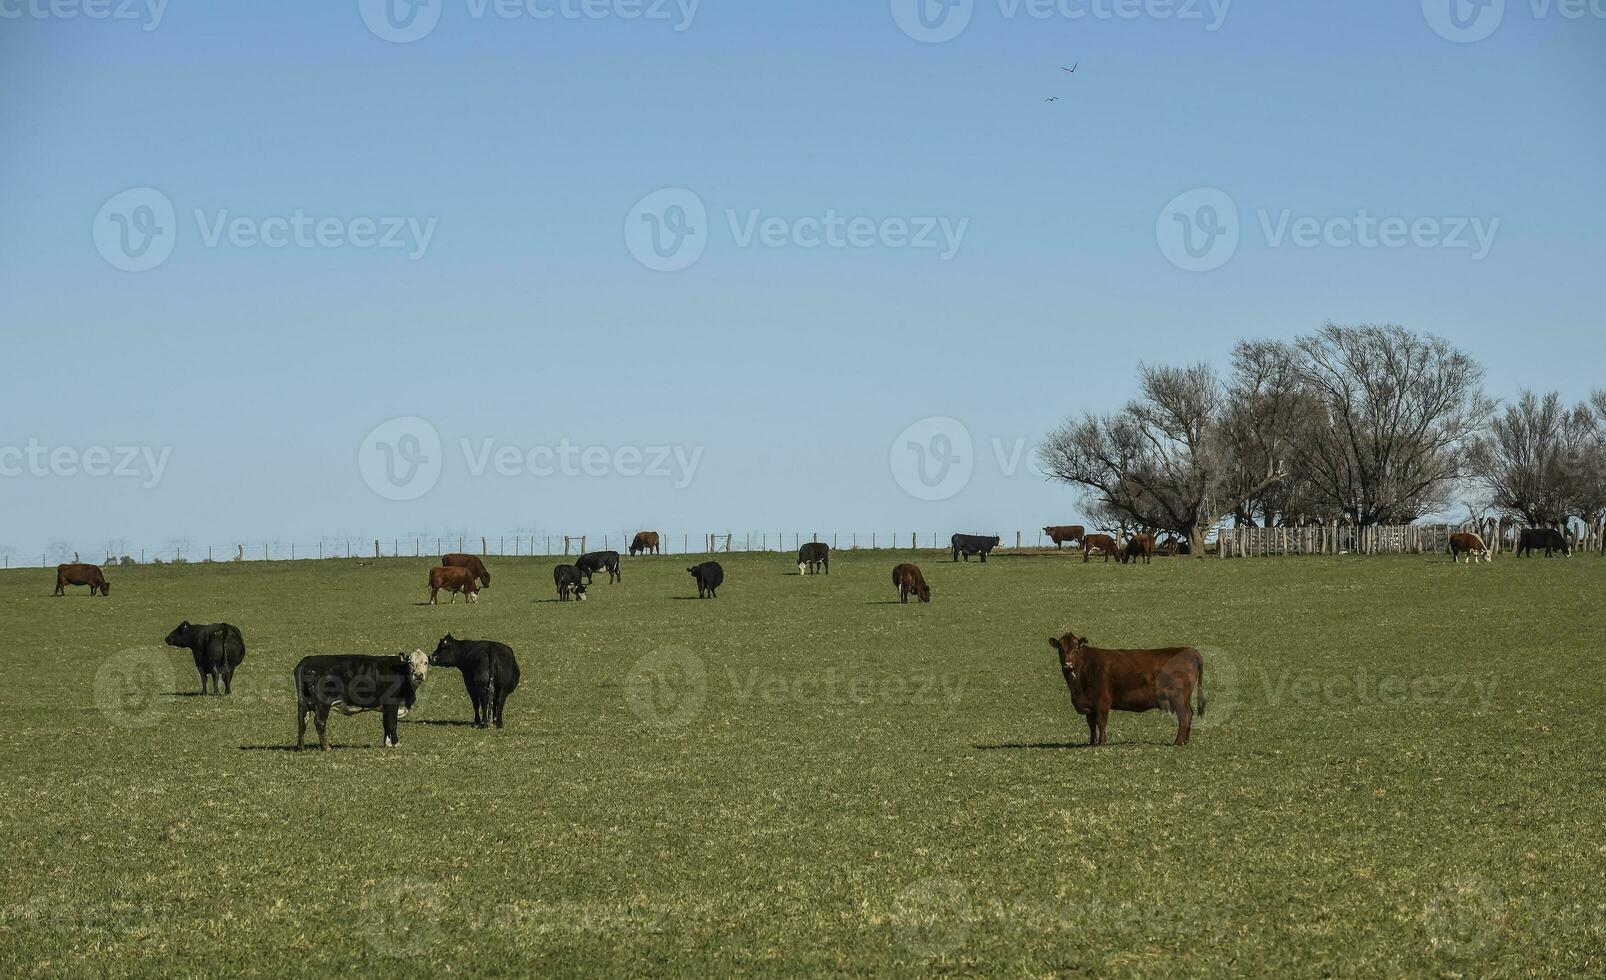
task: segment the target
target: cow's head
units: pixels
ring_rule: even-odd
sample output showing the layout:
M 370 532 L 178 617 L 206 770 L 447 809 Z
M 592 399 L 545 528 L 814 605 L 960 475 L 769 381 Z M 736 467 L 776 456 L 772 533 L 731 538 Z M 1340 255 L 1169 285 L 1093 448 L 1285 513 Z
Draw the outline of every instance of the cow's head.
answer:
M 798 571 L 800 576 L 806 574 L 807 563 L 803 561 L 798 561 Z
M 429 664 L 429 657 L 420 649 L 416 649 L 410 653 L 403 655 L 408 664 L 411 673 L 414 690 L 421 687 L 425 680 Z
M 930 602 L 932 593 L 928 583 L 922 582 L 917 592 L 918 599 L 922 602 Z
M 109 596 L 109 582 L 102 576 L 99 584 L 101 595 L 104 596 Z
M 189 646 L 191 625 L 187 620 L 182 622 L 165 637 L 165 643 L 170 646 L 179 647 Z
M 574 587 L 576 598 L 580 601 L 585 601 L 587 597 L 587 585 L 583 582 L 577 582 Z
M 428 664 L 432 666 L 456 666 L 457 648 L 458 641 L 449 633 L 442 637 L 434 651 L 428 657 Z
M 1074 671 L 1078 660 L 1077 654 L 1087 643 L 1087 637 L 1078 637 L 1072 632 L 1068 632 L 1061 637 L 1049 637 L 1049 645 L 1058 652 L 1061 665 L 1063 669 Z

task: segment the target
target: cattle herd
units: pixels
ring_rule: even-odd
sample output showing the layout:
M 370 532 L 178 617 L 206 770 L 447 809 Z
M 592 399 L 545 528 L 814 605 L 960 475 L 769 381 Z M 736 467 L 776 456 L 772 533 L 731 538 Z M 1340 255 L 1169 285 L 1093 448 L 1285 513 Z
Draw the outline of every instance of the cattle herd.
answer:
M 297 701 L 297 750 L 303 748 L 307 717 L 313 717 L 321 748 L 328 750 L 327 724 L 330 713 L 381 712 L 384 745 L 399 745 L 398 719 L 408 714 L 430 667 L 455 668 L 461 672 L 477 728 L 503 727 L 505 702 L 518 686 L 520 673 L 513 649 L 498 641 L 457 639 L 447 633 L 428 656 L 421 649 L 394 655 L 316 655 L 303 658 L 292 671 Z M 1049 638 L 1076 711 L 1087 719 L 1091 745 L 1105 744 L 1108 712 L 1162 710 L 1177 718 L 1176 746 L 1188 744 L 1193 716 L 1204 714 L 1203 657 L 1191 646 L 1147 650 L 1098 648 L 1072 633 Z M 230 623 L 192 624 L 185 620 L 167 635 L 165 644 L 191 651 L 203 694 L 226 695 L 247 651 L 241 631 Z M 1150 563 L 1155 553 L 1184 554 L 1175 538 L 1158 544 L 1153 534 L 1132 534 L 1123 545 L 1110 535 L 1088 532 L 1080 525 L 1044 526 L 1043 531 L 1059 548 L 1065 543 L 1081 544 L 1085 564 L 1096 550 L 1107 561 Z M 428 574 L 428 603 L 435 604 L 441 590 L 472 604 L 492 580 L 480 556 L 448 553 Z M 622 582 L 618 551 L 584 553 L 572 564 L 559 564 L 552 570 L 558 601 L 584 600 L 595 575 L 606 572 L 610 584 Z M 64 595 L 66 585 L 88 586 L 91 595 L 109 596 L 109 585 L 99 566 L 75 561 L 57 566 L 54 595 Z M 1516 554 L 1572 555 L 1567 536 L 1553 527 L 1522 530 Z M 892 571 L 892 584 L 904 605 L 912 595 L 921 603 L 931 603 L 932 591 L 918 565 L 900 562 Z M 953 563 L 978 555 L 982 564 L 999 545 L 1000 537 L 954 533 L 950 542 Z M 1451 560 L 1492 561 L 1492 553 L 1478 533 L 1462 532 L 1449 536 Z M 798 547 L 798 575 L 830 574 L 830 547 L 811 541 Z M 689 567 L 699 598 L 713 599 L 724 582 L 724 570 L 716 560 Z M 629 555 L 661 554 L 658 532 L 637 532 L 629 548 Z

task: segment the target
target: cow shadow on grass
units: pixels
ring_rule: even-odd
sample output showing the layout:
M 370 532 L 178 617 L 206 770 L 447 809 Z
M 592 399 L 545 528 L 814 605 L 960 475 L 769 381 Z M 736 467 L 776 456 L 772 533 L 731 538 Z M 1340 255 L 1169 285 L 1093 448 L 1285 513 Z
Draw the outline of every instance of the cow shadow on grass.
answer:
M 294 744 L 270 745 L 242 745 L 238 747 L 242 751 L 273 751 L 294 753 L 300 751 L 315 753 L 321 750 L 314 741 L 303 749 L 299 751 Z M 336 751 L 368 749 L 380 749 L 380 745 L 364 745 L 345 743 L 331 743 L 330 749 Z
M 1092 748 L 1087 742 L 1041 742 L 1029 743 L 973 744 L 972 748 L 983 751 L 1018 750 L 1082 750 Z M 1110 749 L 1135 749 L 1161 745 L 1167 745 L 1171 743 L 1147 742 L 1115 742 L 1097 748 Z
M 401 719 L 399 724 L 413 725 L 455 727 L 473 727 L 474 723 L 470 720 L 446 719 Z

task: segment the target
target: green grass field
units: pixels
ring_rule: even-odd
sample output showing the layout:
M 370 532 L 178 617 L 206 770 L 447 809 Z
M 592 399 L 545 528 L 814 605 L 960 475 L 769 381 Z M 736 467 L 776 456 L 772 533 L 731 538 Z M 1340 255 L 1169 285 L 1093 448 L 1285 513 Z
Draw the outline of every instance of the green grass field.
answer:
M 0 654 L 3 780 L 0 784 L 0 976 L 257 974 L 324 977 L 349 968 L 434 975 L 973 973 L 1024 975 L 1601 975 L 1606 969 L 1606 766 L 1602 762 L 1606 562 L 1592 556 L 1456 567 L 1439 557 L 1167 560 L 1136 568 L 1031 554 L 953 565 L 935 553 L 837 552 L 830 577 L 799 578 L 787 556 L 729 556 L 719 600 L 697 602 L 682 556 L 625 560 L 622 585 L 595 584 L 587 604 L 552 602 L 551 559 L 490 559 L 494 585 L 476 606 L 423 606 L 426 560 L 110 568 L 111 598 L 51 597 L 53 570 L 0 572 L 9 643 Z M 289 668 L 306 653 L 429 650 L 445 632 L 511 643 L 524 671 L 503 731 L 476 731 L 458 673 L 433 670 L 394 750 L 381 749 L 377 714 L 331 720 L 334 753 L 297 752 Z M 1209 706 L 1188 748 L 1171 747 L 1175 723 L 1157 713 L 1111 715 L 1109 747 L 1088 750 L 1046 638 L 1072 627 L 1103 646 L 1198 645 Z M 161 644 L 182 618 L 238 624 L 250 650 L 229 699 L 201 697 L 188 653 Z M 889 568 L 912 557 L 935 591 L 932 605 L 896 605 Z

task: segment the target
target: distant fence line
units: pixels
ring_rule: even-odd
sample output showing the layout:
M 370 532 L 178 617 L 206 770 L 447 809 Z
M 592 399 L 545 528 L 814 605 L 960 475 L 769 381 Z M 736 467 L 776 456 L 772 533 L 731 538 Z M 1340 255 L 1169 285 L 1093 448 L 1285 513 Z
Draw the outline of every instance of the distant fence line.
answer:
M 1229 527 L 1220 529 L 1214 553 L 1221 557 L 1242 557 L 1355 554 L 1420 554 L 1447 553 L 1450 534 L 1461 532 L 1479 533 L 1492 553 L 1515 551 L 1522 526 L 1499 527 L 1491 521 L 1454 524 L 1427 524 L 1359 526 L 1335 524 L 1305 527 Z M 1598 524 L 1575 531 L 1563 531 L 1575 550 L 1600 550 L 1606 547 L 1606 525 Z

